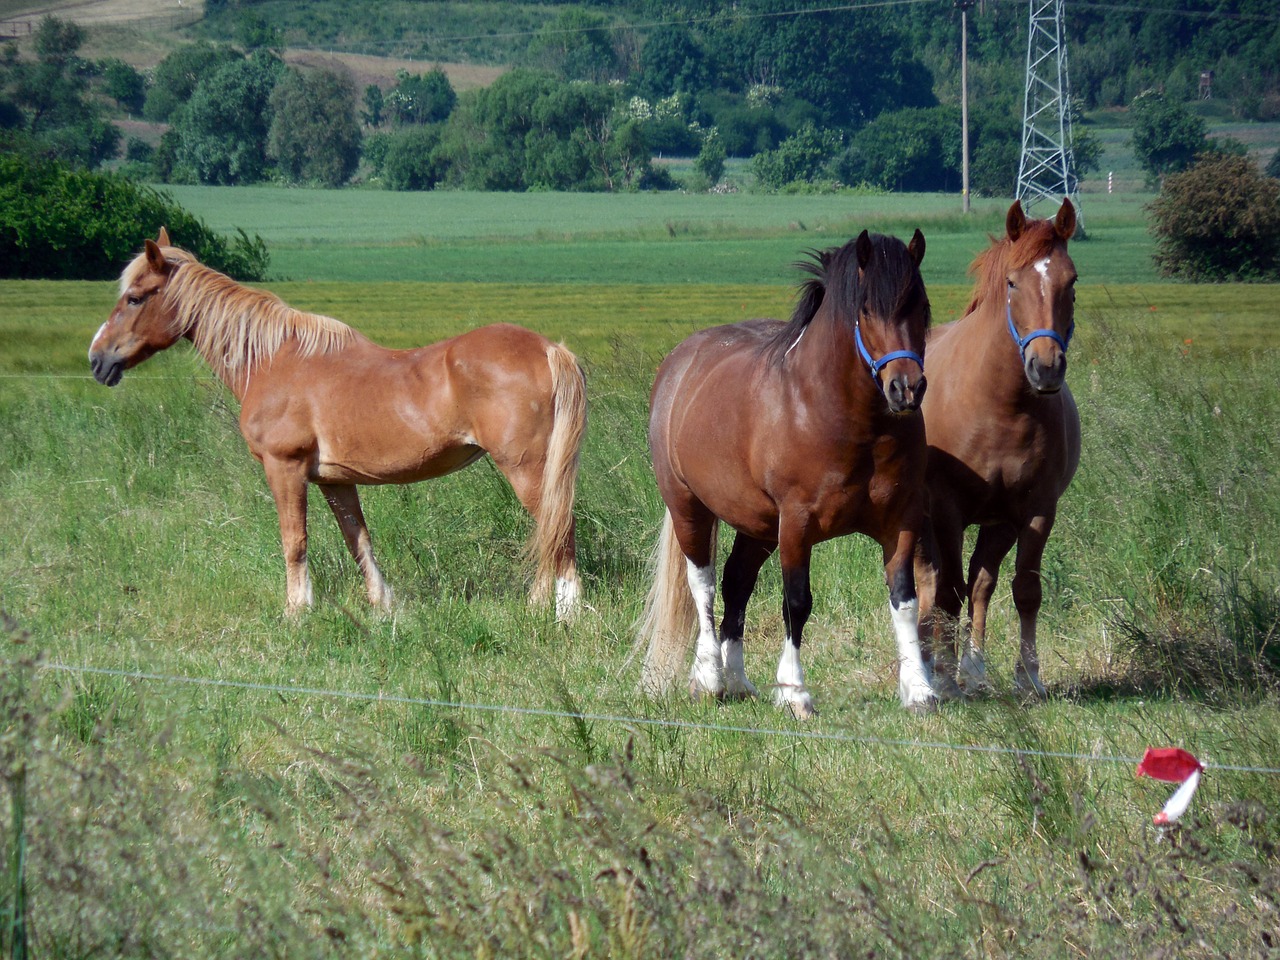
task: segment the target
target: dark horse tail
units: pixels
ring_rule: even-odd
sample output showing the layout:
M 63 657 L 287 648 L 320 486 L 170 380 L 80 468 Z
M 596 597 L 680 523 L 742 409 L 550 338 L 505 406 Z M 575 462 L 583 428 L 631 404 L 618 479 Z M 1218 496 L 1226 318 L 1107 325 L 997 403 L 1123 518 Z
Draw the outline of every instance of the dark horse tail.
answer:
M 574 501 L 581 446 L 586 428 L 587 408 L 585 377 L 575 355 L 562 345 L 554 344 L 546 349 L 552 382 L 553 424 L 546 451 L 536 525 L 528 550 L 536 566 L 532 596 L 534 601 L 541 602 L 555 595 L 557 617 L 568 618 L 576 604 L 578 588 L 576 556 Z
M 637 628 L 637 650 L 644 645 L 645 654 L 641 678 L 641 691 L 652 696 L 660 696 L 671 692 L 679 678 L 680 671 L 689 663 L 689 653 L 697 631 L 697 612 L 687 579 L 687 561 L 676 540 L 671 513 L 666 509 L 661 533 L 652 558 L 653 571 L 652 584 Z M 712 528 L 711 557 L 715 557 L 717 524 Z

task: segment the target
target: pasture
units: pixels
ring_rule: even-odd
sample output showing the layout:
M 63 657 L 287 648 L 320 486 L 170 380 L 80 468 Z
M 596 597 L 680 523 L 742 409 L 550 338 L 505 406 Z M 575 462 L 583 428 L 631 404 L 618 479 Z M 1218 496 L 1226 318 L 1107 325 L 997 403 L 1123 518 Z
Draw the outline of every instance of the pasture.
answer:
M 763 702 L 731 705 L 642 699 L 631 645 L 661 511 L 644 444 L 648 389 L 659 358 L 694 328 L 791 309 L 791 263 L 805 248 L 847 240 L 854 223 L 906 235 L 918 217 L 930 244 L 923 270 L 938 322 L 967 301 L 964 267 L 1000 223 L 1002 203 L 965 222 L 933 203 L 894 198 L 413 197 L 368 192 L 192 191 L 178 198 L 216 227 L 240 225 L 267 238 L 282 280 L 266 285 L 295 306 L 340 317 L 386 345 L 408 346 L 502 318 L 564 340 L 586 366 L 591 409 L 579 487 L 579 555 L 588 609 L 569 627 L 528 606 L 518 558 L 529 520 L 487 460 L 435 483 L 367 490 L 364 507 L 383 571 L 399 598 L 391 616 L 374 615 L 322 497 L 310 498 L 314 612 L 287 620 L 276 514 L 260 468 L 245 451 L 232 398 L 184 345 L 147 362 L 111 391 L 88 380 L 84 350 L 116 298 L 113 284 L 6 282 L 0 286 L 0 601 L 6 617 L 3 838 L 24 835 L 29 939 L 38 955 L 203 956 L 1272 956 L 1280 939 L 1280 778 L 1279 761 L 1280 494 L 1272 478 L 1280 436 L 1275 287 L 1200 287 L 1153 283 L 1137 204 L 1085 204 L 1093 240 L 1072 246 L 1081 277 L 1069 379 L 1081 408 L 1085 453 L 1046 554 L 1040 652 L 1049 701 L 1025 706 L 1010 697 L 1017 631 L 1006 574 L 994 600 L 987 651 L 998 694 L 918 718 L 901 711 L 878 547 L 854 538 L 818 547 L 804 662 L 822 714 L 802 725 Z M 1161 835 L 1150 822 L 1173 788 L 1133 777 L 1133 760 L 1149 745 L 1180 745 L 1213 763 L 1181 828 Z M 768 683 L 782 632 L 777 564 L 767 565 L 747 616 L 747 671 Z M 0 883 L 6 905 L 16 894 L 11 870 Z

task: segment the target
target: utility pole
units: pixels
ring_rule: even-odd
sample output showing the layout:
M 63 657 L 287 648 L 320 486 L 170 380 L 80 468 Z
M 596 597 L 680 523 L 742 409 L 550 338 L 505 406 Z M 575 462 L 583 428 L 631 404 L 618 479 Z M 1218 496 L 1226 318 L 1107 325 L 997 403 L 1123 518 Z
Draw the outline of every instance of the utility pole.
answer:
M 1043 198 L 1059 203 L 1063 197 L 1070 197 L 1077 211 L 1077 236 L 1083 235 L 1083 220 L 1072 148 L 1069 82 L 1064 27 L 1064 0 L 1030 0 L 1030 6 L 1022 146 L 1016 195 L 1027 209 Z
M 961 11 L 961 97 L 962 119 L 962 209 L 964 213 L 970 212 L 970 164 L 967 65 L 967 12 L 976 4 L 976 0 L 954 0 L 954 6 Z

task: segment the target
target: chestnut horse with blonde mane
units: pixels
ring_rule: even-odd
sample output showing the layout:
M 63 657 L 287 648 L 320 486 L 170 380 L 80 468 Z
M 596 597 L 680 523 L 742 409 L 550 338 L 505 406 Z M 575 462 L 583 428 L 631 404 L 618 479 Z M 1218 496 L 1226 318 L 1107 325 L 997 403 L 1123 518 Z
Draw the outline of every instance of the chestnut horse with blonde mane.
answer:
M 926 366 L 930 389 L 922 406 L 928 443 L 929 533 L 918 556 L 922 630 L 927 652 L 938 633 L 945 633 L 948 668 L 958 665 L 958 683 L 967 690 L 987 687 L 983 652 L 988 608 L 1004 556 L 1017 544 L 1012 592 L 1022 635 L 1015 683 L 1021 692 L 1043 698 L 1046 692 L 1040 679 L 1036 631 L 1042 596 L 1040 565 L 1059 502 L 1078 466 L 1081 446 L 1079 416 L 1066 378 L 1068 346 L 1073 336 L 1076 269 L 1066 247 L 1076 228 L 1075 208 L 1066 199 L 1053 220 L 1027 220 L 1018 201 L 1008 210 L 1005 234 L 974 260 L 975 292 L 962 318 L 935 329 L 929 339 Z M 980 528 L 965 580 L 962 551 L 965 529 L 976 524 Z M 963 651 L 959 651 L 958 620 L 966 597 L 972 624 Z M 954 695 L 955 682 L 939 677 L 939 690 Z
M 375 561 L 356 485 L 414 482 L 444 476 L 489 455 L 537 524 L 527 549 L 536 563 L 532 599 L 544 602 L 553 592 L 557 616 L 572 614 L 579 592 L 575 553 L 574 492 L 586 416 L 585 380 L 574 354 L 529 329 L 498 323 L 432 345 L 406 350 L 384 349 L 338 320 L 293 309 L 272 294 L 244 287 L 173 246 L 162 227 L 158 242 L 146 241 L 144 251 L 123 270 L 118 303 L 91 343 L 89 357 L 96 380 L 113 387 L 128 370 L 185 337 L 241 403 L 240 427 L 251 453 L 262 463 L 278 512 L 287 576 L 287 612 L 294 613 L 313 603 L 307 564 L 307 484 L 318 484 L 364 577 L 370 603 L 388 609 L 392 598 Z
M 910 244 L 864 231 L 854 242 L 816 254 L 791 321 L 755 320 L 703 330 L 678 345 L 661 363 L 652 392 L 649 437 L 657 484 L 666 507 L 654 578 L 638 640 L 647 647 L 641 684 L 649 693 L 663 693 L 673 686 L 691 646 L 695 646 L 689 692 L 721 698 L 755 697 L 756 689 L 746 677 L 743 646 L 746 607 L 761 567 L 776 548 L 780 551 L 785 629 L 774 700 L 801 718 L 816 713 L 799 659 L 802 634 L 812 608 L 809 573 L 811 550 L 819 542 L 858 531 L 881 545 L 900 662 L 899 693 L 903 705 L 912 710 L 931 710 L 937 702 L 920 652 L 912 559 L 924 516 L 925 435 L 919 404 L 925 390 L 922 356 L 931 309 L 919 271 L 926 244 L 917 230 Z M 722 520 L 738 532 L 723 571 L 724 615 L 718 635 L 714 623 L 715 566 L 718 525 Z

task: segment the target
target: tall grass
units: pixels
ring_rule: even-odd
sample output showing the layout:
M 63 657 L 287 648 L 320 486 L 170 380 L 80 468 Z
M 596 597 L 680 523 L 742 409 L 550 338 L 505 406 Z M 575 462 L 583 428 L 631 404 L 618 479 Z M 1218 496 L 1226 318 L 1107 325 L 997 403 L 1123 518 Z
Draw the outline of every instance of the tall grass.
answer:
M 24 826 L 3 823 L 5 850 L 25 836 L 30 940 L 34 955 L 205 956 L 811 956 L 1266 955 L 1280 897 L 1280 779 L 1211 768 L 1184 826 L 1163 837 L 1148 825 L 1168 788 L 1133 778 L 1127 759 L 1151 744 L 1179 744 L 1218 764 L 1273 767 L 1280 752 L 1274 649 L 1280 495 L 1265 471 L 1276 455 L 1276 350 L 1226 351 L 1140 298 L 1083 294 L 1070 378 L 1084 417 L 1086 453 L 1047 553 L 1041 649 L 1050 702 L 1031 708 L 1007 700 L 1018 633 L 1005 579 L 993 606 L 988 655 L 998 695 L 914 719 L 896 705 L 896 663 L 877 548 L 856 538 L 821 546 L 814 560 L 815 615 L 804 657 L 825 712 L 808 730 L 846 739 L 808 740 L 766 703 L 727 706 L 640 698 L 630 639 L 660 513 L 644 443 L 648 385 L 657 359 L 689 329 L 748 312 L 735 287 L 685 296 L 543 286 L 505 300 L 583 354 L 592 416 L 581 475 L 579 529 L 587 608 L 570 629 L 525 603 L 517 556 L 529 523 L 500 476 L 485 462 L 431 484 L 371 489 L 364 498 L 375 549 L 400 602 L 390 616 L 372 615 L 339 533 L 318 496 L 310 506 L 316 610 L 287 621 L 276 517 L 264 480 L 237 433 L 235 405 L 189 356 L 174 352 L 130 374 L 116 391 L 69 379 L 0 378 L 0 605 L 31 635 L 9 664 L 42 650 L 50 662 L 264 685 L 226 688 L 39 669 L 0 677 L 3 770 L 27 770 Z M 419 310 L 413 299 L 434 289 L 318 286 L 310 292 L 384 343 L 465 327 L 503 296 L 458 286 L 473 302 Z M 32 299 L 48 330 L 86 329 L 51 368 L 77 370 L 109 288 L 58 285 L 61 307 Z M 768 678 L 782 633 L 776 567 L 768 566 L 748 615 L 748 671 Z M 903 745 L 896 741 L 1010 748 L 999 755 Z M 302 692 L 305 688 L 409 698 L 395 703 Z M 22 324 L 9 312 L 0 332 L 21 348 Z M 466 704 L 553 710 L 555 716 L 473 709 Z M 39 351 L 15 351 L 9 373 L 30 369 Z M 15 301 L 38 286 L 0 286 Z

